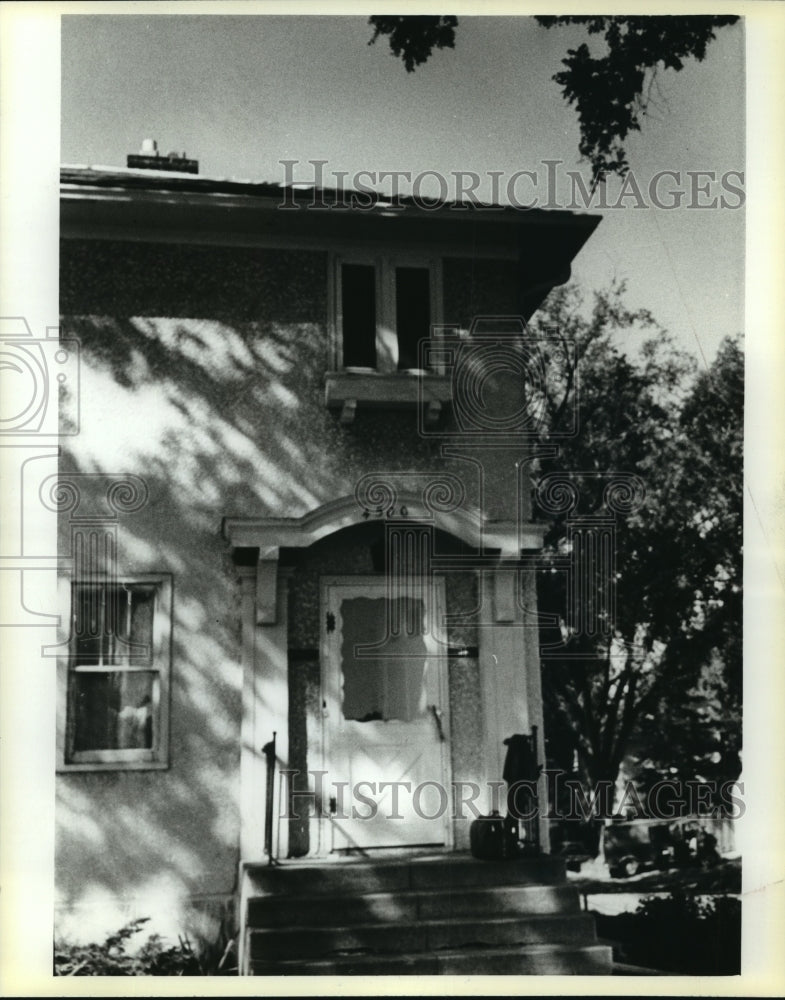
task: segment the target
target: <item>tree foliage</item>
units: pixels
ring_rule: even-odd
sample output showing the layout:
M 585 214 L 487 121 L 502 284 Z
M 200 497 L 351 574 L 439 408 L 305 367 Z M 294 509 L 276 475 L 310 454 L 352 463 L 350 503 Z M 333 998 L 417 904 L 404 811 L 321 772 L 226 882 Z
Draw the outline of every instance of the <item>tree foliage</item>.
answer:
M 624 174 L 628 168 L 624 142 L 631 131 L 640 131 L 640 120 L 645 114 L 651 98 L 651 90 L 658 66 L 680 72 L 686 59 L 704 60 L 708 43 L 715 38 L 716 29 L 734 23 L 738 18 L 734 16 L 642 16 L 620 17 L 585 16 L 543 16 L 536 19 L 546 28 L 583 23 L 590 35 L 602 35 L 606 50 L 600 55 L 592 55 L 589 45 L 584 43 L 569 51 L 562 63 L 566 67 L 552 78 L 560 85 L 565 100 L 577 109 L 581 133 L 580 154 L 591 163 L 594 174 L 601 177 L 608 173 Z
M 368 44 L 374 44 L 380 35 L 388 36 L 391 50 L 394 56 L 402 58 L 407 72 L 411 72 L 418 66 L 425 63 L 435 49 L 454 48 L 455 29 L 458 23 L 457 16 L 435 16 L 429 15 L 403 16 L 377 15 L 369 18 L 369 22 L 374 28 L 374 33 Z
M 580 128 L 580 153 L 591 165 L 594 176 L 601 178 L 610 173 L 625 174 L 628 166 L 624 143 L 631 132 L 640 131 L 640 122 L 650 104 L 652 87 L 659 67 L 680 71 L 688 58 L 703 60 L 709 43 L 715 38 L 716 30 L 738 21 L 738 16 L 539 16 L 535 19 L 545 28 L 584 24 L 589 35 L 601 37 L 604 47 L 602 54 L 593 54 L 586 42 L 568 51 L 562 62 L 565 68 L 554 75 L 566 101 L 577 109 Z M 369 22 L 375 29 L 370 45 L 381 35 L 388 36 L 392 53 L 402 59 L 408 72 L 427 61 L 435 48 L 454 48 L 458 18 L 449 16 L 371 16 Z
M 684 512 L 678 537 L 682 571 L 675 583 L 674 605 L 682 607 L 682 628 L 670 648 L 671 670 L 676 671 L 679 659 L 699 666 L 693 684 L 675 701 L 660 693 L 643 714 L 637 760 L 645 783 L 664 771 L 674 778 L 698 777 L 718 781 L 738 778 L 741 766 L 743 515 L 743 430 L 744 364 L 740 341 L 725 340 L 710 368 L 698 377 L 679 414 L 679 428 L 682 457 L 675 474 L 675 485 Z M 666 714 L 670 724 L 661 725 Z
M 540 612 L 552 620 L 542 628 L 544 694 L 553 762 L 570 767 L 576 754 L 583 779 L 592 786 L 601 780 L 615 781 L 623 762 L 633 753 L 639 767 L 667 773 L 677 755 L 681 774 L 720 752 L 726 772 L 737 778 L 741 663 L 741 486 L 743 361 L 739 343 L 726 340 L 710 368 L 696 377 L 694 361 L 676 349 L 648 312 L 624 307 L 622 284 L 596 295 L 591 315 L 583 315 L 576 291 L 561 288 L 552 294 L 535 325 L 541 332 L 558 331 L 561 347 L 550 360 L 550 367 L 577 368 L 578 378 L 553 377 L 543 444 L 558 442 L 558 453 L 540 458 L 539 477 L 561 473 L 574 484 L 580 507 L 557 514 L 541 508 L 538 514 L 552 523 L 546 541 L 546 568 L 540 575 Z M 598 574 L 595 581 L 601 628 L 593 633 L 573 620 L 565 562 L 577 518 L 606 515 L 604 488 L 616 476 L 632 472 L 645 485 L 641 505 L 627 516 L 615 516 L 613 544 L 614 576 Z M 634 361 L 616 346 L 616 334 L 633 335 L 652 334 Z M 557 436 L 578 405 L 578 433 L 563 440 Z M 574 359 L 568 360 L 568 344 L 573 343 Z M 672 741 L 671 720 L 679 738 Z M 714 726 L 709 742 L 701 738 Z

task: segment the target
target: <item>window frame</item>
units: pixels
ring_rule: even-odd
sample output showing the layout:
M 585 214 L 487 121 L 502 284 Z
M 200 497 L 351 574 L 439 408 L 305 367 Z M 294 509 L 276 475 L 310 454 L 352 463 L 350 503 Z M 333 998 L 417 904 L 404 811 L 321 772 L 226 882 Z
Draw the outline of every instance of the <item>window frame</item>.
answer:
M 344 264 L 374 266 L 376 282 L 376 328 L 373 332 L 376 351 L 375 375 L 401 376 L 408 373 L 398 368 L 398 343 L 395 269 L 399 267 L 426 268 L 429 274 L 429 296 L 430 326 L 432 331 L 442 326 L 442 262 L 440 257 L 412 250 L 403 250 L 390 253 L 374 253 L 370 251 L 357 250 L 330 254 L 330 287 L 332 334 L 331 367 L 334 372 L 346 372 L 343 360 L 343 305 L 342 268 Z
M 156 573 L 152 574 L 127 574 L 99 580 L 67 580 L 69 636 L 67 642 L 67 655 L 62 658 L 58 690 L 58 771 L 145 770 L 158 770 L 169 768 L 169 731 L 172 646 L 173 580 L 171 574 Z M 124 671 L 150 671 L 157 675 L 157 698 L 153 704 L 153 747 L 147 748 L 104 749 L 74 751 L 75 722 L 73 704 L 73 678 L 79 673 L 111 673 Z M 149 665 L 108 664 L 77 670 L 75 660 L 76 638 L 75 631 L 76 597 L 80 587 L 132 586 L 149 587 L 155 592 L 152 619 L 152 647 Z

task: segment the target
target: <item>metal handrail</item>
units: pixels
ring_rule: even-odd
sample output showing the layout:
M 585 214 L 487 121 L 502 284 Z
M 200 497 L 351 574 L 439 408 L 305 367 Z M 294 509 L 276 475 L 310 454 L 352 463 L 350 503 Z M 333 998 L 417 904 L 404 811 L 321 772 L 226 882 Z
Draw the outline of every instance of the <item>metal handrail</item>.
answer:
M 273 823 L 276 756 L 276 733 L 274 730 L 272 740 L 263 746 L 262 750 L 266 758 L 266 789 L 264 835 L 264 850 L 268 858 L 268 864 L 273 865 L 277 860 L 274 855 L 273 846 Z

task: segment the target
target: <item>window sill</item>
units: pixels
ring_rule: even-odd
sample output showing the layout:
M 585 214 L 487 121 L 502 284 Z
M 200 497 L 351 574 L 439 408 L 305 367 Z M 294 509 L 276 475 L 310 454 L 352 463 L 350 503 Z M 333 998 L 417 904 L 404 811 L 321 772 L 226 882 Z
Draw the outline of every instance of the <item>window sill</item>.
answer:
M 97 772 L 102 771 L 144 771 L 165 770 L 169 768 L 169 763 L 165 761 L 139 760 L 115 760 L 113 761 L 100 761 L 59 763 L 56 768 L 57 773 Z
M 452 402 L 452 376 L 431 373 L 397 372 L 392 373 L 339 371 L 327 373 L 325 381 L 325 404 L 329 409 L 341 409 L 340 422 L 348 425 L 353 421 L 357 407 L 395 409 L 424 406 L 426 424 L 433 425 L 438 421 L 444 406 Z

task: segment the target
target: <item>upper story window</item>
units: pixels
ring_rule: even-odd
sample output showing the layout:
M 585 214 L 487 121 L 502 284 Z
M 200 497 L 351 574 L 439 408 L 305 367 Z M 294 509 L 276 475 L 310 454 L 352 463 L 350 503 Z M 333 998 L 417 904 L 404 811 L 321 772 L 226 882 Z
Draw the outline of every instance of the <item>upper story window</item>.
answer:
M 77 583 L 72 584 L 71 649 L 67 671 L 62 765 L 80 768 L 166 767 L 168 752 L 168 706 L 171 617 L 171 582 L 169 577 L 143 577 L 125 581 Z
M 345 370 L 371 370 L 380 373 L 414 371 L 420 368 L 419 343 L 431 336 L 433 325 L 441 323 L 441 276 L 438 262 L 421 257 L 400 255 L 366 259 L 344 256 L 335 259 L 336 339 L 336 367 Z
M 325 403 L 329 408 L 340 409 L 341 423 L 352 423 L 358 407 L 406 408 L 421 407 L 426 424 L 433 424 L 439 419 L 443 406 L 452 400 L 451 378 L 443 371 L 430 366 L 422 369 L 421 342 L 439 338 L 442 325 L 442 290 L 441 261 L 414 254 L 375 256 L 365 254 L 333 256 L 331 263 L 331 303 L 332 336 L 331 368 L 325 379 Z

